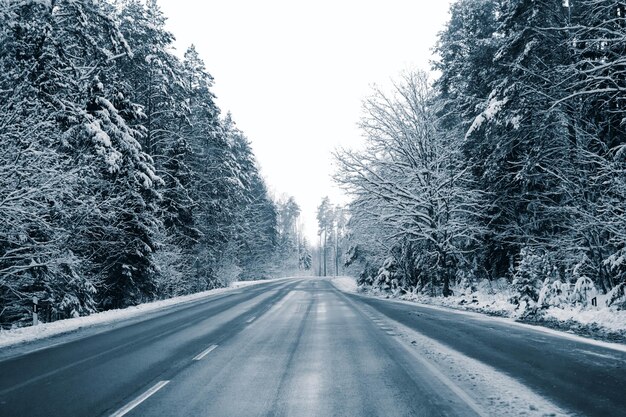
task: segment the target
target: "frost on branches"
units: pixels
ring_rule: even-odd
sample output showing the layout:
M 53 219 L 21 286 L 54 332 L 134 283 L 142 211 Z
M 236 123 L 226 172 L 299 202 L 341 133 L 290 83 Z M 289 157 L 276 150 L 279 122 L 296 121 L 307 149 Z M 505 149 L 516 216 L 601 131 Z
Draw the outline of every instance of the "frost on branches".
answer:
M 52 1 L 0 1 L 0 217 L 0 328 L 29 324 L 32 295 L 40 299 L 40 319 L 48 321 L 88 314 L 97 311 L 224 286 L 241 277 L 256 279 L 279 273 L 282 265 L 275 267 L 279 248 L 277 206 L 267 191 L 248 141 L 229 116 L 222 117 L 212 94 L 213 79 L 193 45 L 182 60 L 172 54 L 174 36 L 165 29 L 165 19 L 155 0 L 87 1 L 58 0 Z M 311 265 L 302 243 L 293 248 L 295 264 L 300 250 L 303 265 Z
M 377 88 L 365 102 L 361 129 L 365 138 L 365 149 L 338 151 L 337 181 L 352 196 L 345 245 L 348 264 L 363 286 L 406 296 L 448 296 L 453 304 L 490 304 L 495 310 L 530 316 L 577 317 L 599 315 L 619 317 L 626 304 L 626 184 L 623 174 L 626 168 L 625 83 L 623 58 L 626 53 L 626 7 L 621 3 L 586 0 L 575 2 L 539 2 L 460 0 L 450 6 L 450 20 L 438 38 L 434 68 L 441 75 L 431 84 L 419 72 L 402 76 L 387 92 Z M 392 270 L 400 291 L 387 283 Z

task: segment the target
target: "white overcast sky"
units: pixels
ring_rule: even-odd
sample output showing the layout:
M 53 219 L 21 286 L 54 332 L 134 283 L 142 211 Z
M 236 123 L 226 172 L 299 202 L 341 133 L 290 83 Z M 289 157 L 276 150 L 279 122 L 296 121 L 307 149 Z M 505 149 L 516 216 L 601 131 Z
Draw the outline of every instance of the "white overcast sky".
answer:
M 238 126 L 250 140 L 270 189 L 278 196 L 285 194 L 294 196 L 301 207 L 306 235 L 314 241 L 316 234 L 315 212 L 323 196 L 327 195 L 336 203 L 345 203 L 346 199 L 332 182 L 333 164 L 331 152 L 338 147 L 355 147 L 360 141 L 360 133 L 356 125 L 361 113 L 361 100 L 369 94 L 372 83 L 384 84 L 405 69 L 430 69 L 431 50 L 448 17 L 449 0 L 262 0 L 160 0 L 159 4 L 168 19 L 168 28 L 177 38 L 176 46 L 180 56 L 190 44 L 194 43 L 215 80 L 214 92 L 222 112 L 231 111 Z

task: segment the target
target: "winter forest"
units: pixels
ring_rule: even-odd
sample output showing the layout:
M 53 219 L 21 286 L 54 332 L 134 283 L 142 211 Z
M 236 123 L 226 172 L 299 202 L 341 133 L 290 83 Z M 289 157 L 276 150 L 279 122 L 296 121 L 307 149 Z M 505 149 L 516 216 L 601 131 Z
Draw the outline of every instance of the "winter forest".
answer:
M 172 51 L 173 35 L 164 29 L 165 19 L 155 0 L 83 1 L 61 0 L 20 1 L 0 0 L 0 193 L 0 328 L 29 321 L 33 295 L 39 298 L 39 316 L 46 322 L 224 286 L 235 279 L 256 279 L 308 269 L 312 265 L 308 247 L 299 230 L 299 207 L 292 197 L 273 198 L 263 180 L 247 137 L 238 129 L 230 114 L 222 115 L 211 90 L 214 81 L 192 45 L 180 60 Z
M 307 242 L 301 229 L 300 208 L 292 196 L 275 197 L 264 180 L 249 141 L 230 115 L 221 113 L 212 90 L 214 80 L 193 45 L 179 56 L 156 0 L 0 0 L 0 329 L 29 323 L 34 295 L 39 299 L 39 316 L 46 322 L 222 287 L 231 282 L 295 274 L 356 275 L 360 286 L 392 295 L 411 294 L 446 297 L 479 288 L 510 294 L 508 301 L 531 316 L 550 306 L 602 303 L 623 308 L 626 301 L 626 3 L 608 0 L 459 0 L 452 3 L 448 22 L 439 35 L 431 71 L 405 71 L 390 88 L 376 87 L 364 101 L 360 128 L 365 145 L 354 149 L 338 149 L 332 157 L 338 167 L 334 179 L 351 199 L 348 205 L 335 205 L 326 197 L 317 210 L 319 242 Z
M 395 81 L 392 90 L 376 89 L 364 103 L 360 127 L 367 143 L 363 149 L 337 151 L 337 180 L 352 197 L 348 224 L 338 235 L 346 264 L 356 271 L 361 285 L 392 294 L 415 293 L 444 297 L 485 287 L 490 291 L 507 290 L 511 295 L 508 301 L 530 314 L 561 304 L 585 306 L 597 302 L 595 295 L 606 305 L 625 305 L 626 276 L 626 3 L 617 0 L 460 0 L 452 3 L 449 22 L 439 35 L 433 67 L 435 82 L 424 72 L 408 72 Z

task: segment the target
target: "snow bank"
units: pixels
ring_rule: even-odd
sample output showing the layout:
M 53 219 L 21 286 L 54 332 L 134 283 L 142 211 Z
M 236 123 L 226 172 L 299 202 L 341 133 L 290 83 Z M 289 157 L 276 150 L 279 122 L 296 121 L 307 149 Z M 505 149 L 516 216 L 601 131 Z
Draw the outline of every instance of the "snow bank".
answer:
M 286 279 L 297 278 L 295 277 L 286 277 L 282 278 L 279 278 L 263 280 L 243 281 L 239 281 L 233 282 L 230 284 L 230 288 L 241 288 L 246 287 L 252 285 L 256 285 L 262 283 L 267 283 L 284 280 Z
M 353 277 L 344 276 L 342 277 L 332 277 L 330 280 L 333 285 L 338 289 L 345 292 L 350 292 L 355 293 L 358 289 L 356 281 Z
M 485 290 L 479 290 L 470 294 L 463 294 L 446 297 L 441 296 L 433 297 L 421 294 L 407 293 L 396 297 L 403 300 L 416 302 L 426 304 L 433 304 L 448 307 L 473 311 L 501 316 L 511 317 L 515 317 L 523 312 L 508 301 L 511 297 L 510 291 L 503 289 L 496 292 Z
M 87 316 L 40 324 L 40 325 L 7 330 L 0 329 L 0 348 L 41 339 L 75 331 L 84 328 L 105 324 L 113 323 L 143 315 L 170 307 L 195 301 L 210 296 L 232 291 L 236 289 L 258 284 L 276 281 L 280 279 L 273 280 L 233 282 L 229 288 L 223 288 L 152 302 L 117 310 L 111 310 Z
M 414 356 L 415 360 L 423 365 L 461 398 L 470 398 L 466 401 L 477 414 L 485 416 L 497 416 L 501 417 L 516 416 L 542 417 L 549 416 L 566 416 L 571 415 L 558 406 L 512 377 L 486 364 L 454 350 L 385 316 L 386 325 L 392 328 L 397 335 L 405 341 L 404 347 Z
M 572 321 L 580 323 L 584 325 L 594 325 L 601 326 L 613 332 L 626 332 L 626 311 L 618 310 L 614 308 L 608 307 L 595 308 L 591 307 L 587 309 L 573 307 L 563 308 L 550 307 L 546 312 L 546 317 L 550 317 L 562 322 Z
M 427 305 L 432 305 L 510 318 L 520 321 L 576 333 L 583 336 L 612 341 L 626 341 L 626 311 L 618 310 L 616 306 L 606 307 L 603 296 L 598 296 L 598 306 L 572 306 L 552 307 L 540 311 L 536 317 L 524 317 L 524 310 L 509 302 L 512 294 L 507 285 L 498 281 L 486 284 L 480 284 L 477 290 L 473 292 L 457 288 L 453 289 L 455 295 L 448 297 L 438 296 L 432 297 L 427 295 L 414 293 L 394 294 L 374 289 L 368 289 L 367 294 L 378 297 L 391 298 Z

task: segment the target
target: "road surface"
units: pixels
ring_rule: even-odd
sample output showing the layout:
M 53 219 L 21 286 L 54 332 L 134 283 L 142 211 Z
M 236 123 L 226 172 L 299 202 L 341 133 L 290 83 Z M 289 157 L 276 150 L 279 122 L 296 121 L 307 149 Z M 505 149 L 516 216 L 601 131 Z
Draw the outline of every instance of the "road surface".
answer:
M 308 278 L 267 283 L 226 293 L 150 316 L 145 320 L 0 362 L 0 416 L 298 416 L 467 416 L 545 415 L 626 416 L 626 353 L 471 314 L 430 308 L 342 293 L 327 280 Z

